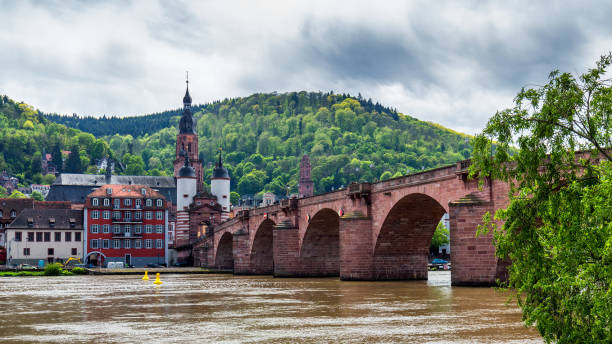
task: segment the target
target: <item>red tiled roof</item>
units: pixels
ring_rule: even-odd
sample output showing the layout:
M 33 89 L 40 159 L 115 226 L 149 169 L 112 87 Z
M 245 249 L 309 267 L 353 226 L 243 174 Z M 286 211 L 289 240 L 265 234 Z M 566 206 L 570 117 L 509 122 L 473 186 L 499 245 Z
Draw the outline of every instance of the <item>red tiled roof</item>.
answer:
M 87 196 L 88 199 L 94 197 L 112 197 L 135 198 L 159 198 L 164 199 L 164 196 L 160 193 L 145 185 L 138 185 L 134 184 L 130 185 L 112 184 L 107 184 L 102 186 L 95 190 Z M 109 195 L 106 190 L 110 188 L 112 189 L 112 193 Z M 142 189 L 146 189 L 146 195 L 142 195 Z

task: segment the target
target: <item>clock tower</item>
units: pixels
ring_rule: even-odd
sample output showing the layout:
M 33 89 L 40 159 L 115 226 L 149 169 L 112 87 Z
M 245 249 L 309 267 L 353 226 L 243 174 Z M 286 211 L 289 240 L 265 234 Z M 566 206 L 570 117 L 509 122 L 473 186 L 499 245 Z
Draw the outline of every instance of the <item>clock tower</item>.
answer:
M 186 92 L 183 101 L 183 113 L 179 123 L 179 132 L 177 136 L 176 149 L 176 158 L 174 162 L 174 176 L 179 178 L 179 171 L 185 164 L 185 156 L 187 156 L 195 172 L 197 193 L 202 192 L 202 179 L 203 181 L 202 165 L 198 153 L 198 137 L 196 131 L 197 122 L 192 113 L 191 105 L 192 101 L 188 87 L 188 79 L 187 82 Z

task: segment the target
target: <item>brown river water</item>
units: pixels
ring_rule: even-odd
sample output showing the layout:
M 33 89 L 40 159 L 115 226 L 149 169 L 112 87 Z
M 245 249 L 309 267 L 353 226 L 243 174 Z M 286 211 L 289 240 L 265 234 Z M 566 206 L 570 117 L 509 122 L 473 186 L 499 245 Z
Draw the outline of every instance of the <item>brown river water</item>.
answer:
M 165 343 L 172 342 L 215 343 L 517 343 L 542 343 L 541 338 L 535 330 L 525 328 L 521 322 L 520 311 L 515 304 L 506 304 L 507 296 L 491 288 L 450 287 L 450 272 L 430 272 L 428 281 L 366 282 L 347 282 L 332 278 L 276 278 L 265 276 L 199 275 L 162 275 L 163 286 L 155 286 L 151 281 L 145 282 L 138 276 L 85 276 L 0 278 L 0 343 Z

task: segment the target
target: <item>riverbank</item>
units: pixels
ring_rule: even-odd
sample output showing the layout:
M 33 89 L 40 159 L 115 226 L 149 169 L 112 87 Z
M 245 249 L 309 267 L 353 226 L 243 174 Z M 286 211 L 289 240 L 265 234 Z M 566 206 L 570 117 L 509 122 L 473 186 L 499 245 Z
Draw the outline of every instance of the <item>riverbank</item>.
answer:
M 150 274 L 154 274 L 158 273 L 163 274 L 231 274 L 232 270 L 222 270 L 208 269 L 197 267 L 173 267 L 167 268 L 162 267 L 158 268 L 125 268 L 119 269 L 97 268 L 89 268 L 83 273 L 79 273 L 79 275 L 85 274 L 94 275 L 144 275 L 146 270 Z M 0 270 L 0 277 L 17 277 L 46 276 L 44 270 L 28 270 L 8 269 L 4 269 Z M 70 270 L 63 270 L 68 272 L 63 275 L 71 275 Z

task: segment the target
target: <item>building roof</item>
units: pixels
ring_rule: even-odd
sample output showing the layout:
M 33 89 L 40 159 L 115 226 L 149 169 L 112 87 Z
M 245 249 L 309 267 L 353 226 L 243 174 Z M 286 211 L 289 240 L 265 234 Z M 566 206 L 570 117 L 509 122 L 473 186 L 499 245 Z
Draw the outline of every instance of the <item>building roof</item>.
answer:
M 212 179 L 229 179 L 230 177 L 228 171 L 223 165 L 221 153 L 221 151 L 220 150 L 218 161 L 215 168 L 214 168 L 212 176 Z
M 46 198 L 47 201 L 69 201 L 73 203 L 84 203 L 87 196 L 94 190 L 105 184 L 146 185 L 157 190 L 163 195 L 165 199 L 176 204 L 176 183 L 174 177 L 158 176 L 111 176 L 108 183 L 104 175 L 69 174 L 63 173 L 57 177 L 55 182 L 51 186 L 49 193 Z
M 137 198 L 149 198 L 153 199 L 160 198 L 165 198 L 160 192 L 154 190 L 146 185 L 128 185 L 110 184 L 102 185 L 102 186 L 90 193 L 87 197 L 98 197 L 103 198 L 108 197 Z M 112 193 L 108 195 L 108 189 L 112 189 Z M 146 189 L 146 194 L 142 194 L 142 189 Z
M 18 199 L 4 198 L 0 198 L 0 209 L 2 212 L 2 216 L 0 216 L 0 221 L 5 222 L 9 222 L 13 220 L 10 216 L 10 211 L 15 209 L 16 215 L 20 214 L 22 210 L 30 208 L 37 209 L 53 208 L 60 209 L 70 209 L 71 207 L 70 202 L 51 202 L 37 201 L 30 198 Z
M 196 178 L 196 174 L 195 170 L 190 164 L 189 160 L 189 156 L 186 154 L 184 154 L 184 161 L 185 163 L 183 167 L 179 170 L 178 177 L 185 178 Z
M 105 175 L 75 174 L 68 173 L 61 173 L 56 179 L 53 185 L 68 185 L 89 186 L 98 187 L 105 184 L 131 184 L 146 185 L 155 188 L 159 187 L 163 188 L 176 187 L 174 177 L 164 176 L 136 176 L 114 175 L 110 176 L 110 181 L 107 183 Z
M 62 209 L 24 209 L 17 217 L 6 229 L 62 229 L 83 230 L 83 212 L 78 210 Z M 53 228 L 49 225 L 54 222 Z

